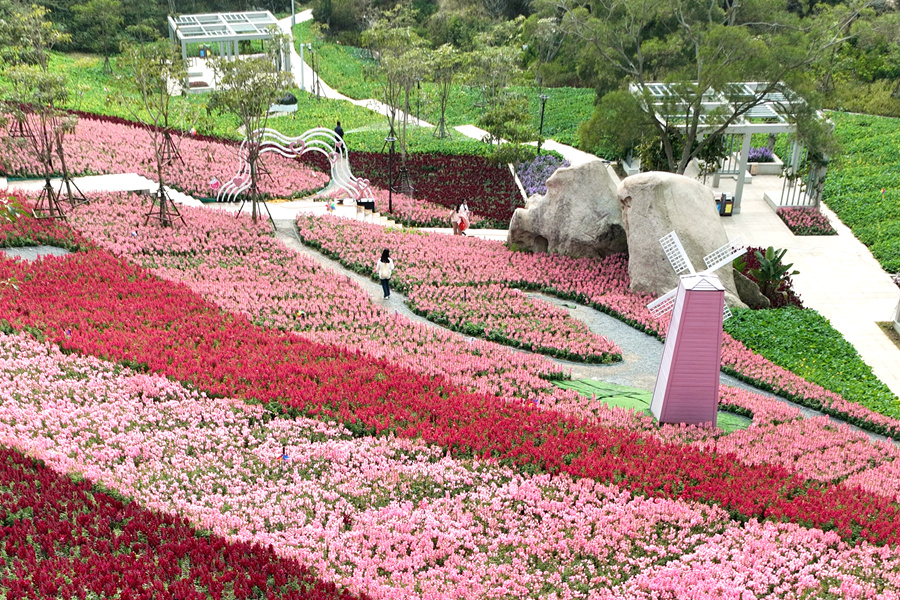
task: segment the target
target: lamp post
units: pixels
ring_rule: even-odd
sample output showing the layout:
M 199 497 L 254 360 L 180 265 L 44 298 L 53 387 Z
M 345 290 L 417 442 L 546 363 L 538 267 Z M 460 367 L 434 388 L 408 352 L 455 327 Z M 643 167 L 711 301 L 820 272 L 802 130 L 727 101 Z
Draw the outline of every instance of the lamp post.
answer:
M 417 120 L 416 125 L 421 127 L 420 116 L 421 87 L 420 86 L 422 78 L 416 78 L 417 96 L 417 110 L 416 114 Z
M 396 137 L 390 136 L 384 139 L 386 143 L 390 144 L 389 151 L 389 167 L 388 180 L 389 202 L 389 213 L 392 213 L 392 200 L 393 178 L 393 160 L 395 149 Z
M 296 26 L 295 11 L 295 4 L 294 0 L 291 0 L 291 22 L 292 28 Z
M 301 63 L 300 67 L 301 75 L 301 91 L 305 91 L 305 70 L 306 66 L 304 60 L 303 53 L 304 55 L 304 47 L 311 49 L 311 43 L 300 43 L 300 57 Z
M 546 102 L 549 96 L 545 94 L 540 94 L 539 98 L 541 105 L 540 117 L 539 132 L 539 138 L 537 144 L 537 155 L 540 155 L 542 139 L 542 132 L 544 120 L 544 114 Z

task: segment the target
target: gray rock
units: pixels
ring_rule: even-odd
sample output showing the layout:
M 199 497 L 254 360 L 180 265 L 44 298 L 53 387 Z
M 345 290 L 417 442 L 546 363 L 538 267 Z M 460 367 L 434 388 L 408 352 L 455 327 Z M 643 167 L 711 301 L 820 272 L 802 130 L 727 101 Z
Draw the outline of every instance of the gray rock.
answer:
M 616 183 L 605 164 L 600 161 L 591 161 L 581 165 L 559 169 L 547 180 L 547 193 L 543 196 L 535 195 L 528 199 L 525 208 L 516 209 L 509 226 L 508 244 L 527 251 L 556 253 L 574 257 L 600 257 L 628 250 L 622 220 L 621 207 L 616 194 Z
M 660 296 L 678 285 L 678 280 L 658 240 L 672 231 L 676 232 L 695 269 L 700 272 L 706 268 L 703 257 L 729 242 L 716 210 L 713 192 L 701 183 L 685 176 L 661 172 L 647 172 L 625 178 L 618 187 L 618 196 L 622 206 L 623 222 L 628 241 L 630 286 L 634 290 Z M 726 302 L 733 307 L 746 307 L 737 294 L 731 268 L 722 268 L 716 272 L 726 290 Z
M 757 309 L 770 308 L 771 302 L 766 296 L 762 294 L 758 285 L 753 281 L 735 269 L 733 275 L 737 293 L 742 302 L 752 308 Z

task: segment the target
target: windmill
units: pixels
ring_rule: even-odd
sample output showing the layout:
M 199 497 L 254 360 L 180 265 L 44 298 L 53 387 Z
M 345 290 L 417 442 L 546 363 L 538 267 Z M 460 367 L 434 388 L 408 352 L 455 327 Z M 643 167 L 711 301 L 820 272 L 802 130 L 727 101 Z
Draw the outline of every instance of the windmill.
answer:
M 722 322 L 732 315 L 724 301 L 724 287 L 714 272 L 745 253 L 739 237 L 704 257 L 706 269 L 700 272 L 695 271 L 675 231 L 659 239 L 664 251 L 675 272 L 680 278 L 678 286 L 647 306 L 656 318 L 673 311 L 651 404 L 651 411 L 659 423 L 715 424 L 717 413 L 722 335 Z

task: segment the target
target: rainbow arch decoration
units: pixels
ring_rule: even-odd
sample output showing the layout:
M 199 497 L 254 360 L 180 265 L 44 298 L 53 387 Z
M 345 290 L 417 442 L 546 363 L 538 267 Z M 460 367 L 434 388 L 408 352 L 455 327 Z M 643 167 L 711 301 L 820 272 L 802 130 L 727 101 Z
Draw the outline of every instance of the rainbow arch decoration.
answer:
M 288 137 L 275 130 L 268 128 L 257 130 L 245 138 L 239 150 L 239 167 L 237 173 L 228 181 L 213 184 L 217 192 L 216 200 L 220 202 L 229 202 L 236 201 L 238 196 L 251 187 L 250 165 L 247 159 L 250 140 L 260 139 L 260 156 L 270 152 L 274 152 L 289 158 L 299 157 L 308 152 L 319 152 L 328 158 L 331 169 L 331 183 L 318 194 L 338 188 L 349 198 L 356 201 L 371 197 L 370 181 L 355 177 L 350 170 L 346 146 L 341 138 L 331 129 L 319 127 L 307 131 L 296 137 Z

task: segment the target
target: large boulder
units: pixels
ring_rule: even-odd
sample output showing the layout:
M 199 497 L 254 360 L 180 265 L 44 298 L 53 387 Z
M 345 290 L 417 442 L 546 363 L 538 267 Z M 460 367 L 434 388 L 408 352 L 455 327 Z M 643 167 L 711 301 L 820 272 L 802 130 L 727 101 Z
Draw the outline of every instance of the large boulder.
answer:
M 628 250 L 622 220 L 622 211 L 616 192 L 617 182 L 605 164 L 597 159 L 577 166 L 559 169 L 548 179 L 546 196 L 535 195 L 527 200 L 525 208 L 517 208 L 509 225 L 508 244 L 527 251 L 556 253 L 574 257 L 600 257 Z
M 728 238 L 717 213 L 713 192 L 698 181 L 681 175 L 661 172 L 649 172 L 626 177 L 618 187 L 618 197 L 622 205 L 623 223 L 628 243 L 630 288 L 635 291 L 646 292 L 659 296 L 676 287 L 678 280 L 658 240 L 672 231 L 676 232 L 694 268 L 698 271 L 706 269 L 703 257 L 728 243 Z M 733 307 L 745 307 L 736 290 L 731 267 L 723 267 L 716 272 L 726 290 L 726 302 Z

